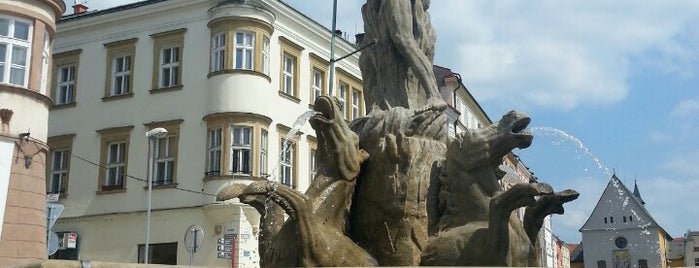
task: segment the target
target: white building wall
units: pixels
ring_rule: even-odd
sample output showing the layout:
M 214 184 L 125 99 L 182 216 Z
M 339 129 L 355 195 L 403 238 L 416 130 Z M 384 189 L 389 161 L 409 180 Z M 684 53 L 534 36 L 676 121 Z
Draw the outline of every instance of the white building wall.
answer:
M 685 266 L 699 266 L 699 232 L 695 231 L 688 231 L 685 235 L 685 240 L 686 244 L 685 249 Z
M 207 132 L 207 123 L 202 119 L 206 115 L 219 112 L 235 112 L 255 114 L 273 119 L 268 129 L 268 171 L 277 170 L 280 148 L 278 124 L 291 127 L 299 116 L 310 108 L 310 52 L 328 59 L 330 32 L 278 1 L 264 1 L 276 15 L 270 47 L 270 81 L 260 76 L 241 73 L 217 75 L 207 78 L 209 71 L 211 33 L 207 25 L 210 19 L 207 11 L 221 1 L 195 0 L 172 0 L 129 10 L 88 17 L 59 24 L 55 53 L 81 49 L 75 106 L 51 110 L 47 136 L 74 134 L 71 153 L 94 163 L 72 158 L 67 196 L 59 201 L 66 207 L 54 230 L 79 232 L 80 258 L 98 261 L 137 262 L 137 245 L 145 242 L 146 182 L 127 178 L 125 184 L 126 191 L 118 193 L 98 193 L 100 168 L 94 164 L 99 163 L 101 136 L 95 130 L 132 125 L 128 149 L 128 174 L 143 179 L 147 178 L 148 143 L 145 123 L 180 119 L 176 178 L 177 188 L 195 191 L 188 192 L 171 188 L 157 189 L 152 192 L 152 216 L 151 243 L 181 242 L 186 228 L 192 224 L 200 224 L 206 233 L 205 244 L 200 253 L 195 254 L 195 265 L 228 266 L 231 262 L 216 257 L 216 242 L 226 230 L 250 231 L 249 237 L 236 256 L 241 267 L 256 267 L 256 232 L 259 215 L 249 207 L 238 204 L 226 206 L 219 211 L 238 210 L 235 215 L 220 217 L 209 208 L 215 201 L 215 196 L 221 189 L 234 183 L 249 183 L 249 180 L 205 180 Z M 153 40 L 149 35 L 185 27 L 182 62 L 183 89 L 152 94 Z M 106 78 L 107 51 L 104 44 L 136 37 L 132 97 L 115 100 L 103 101 Z M 279 96 L 280 48 L 280 35 L 304 48 L 299 58 L 298 103 Z M 299 129 L 303 133 L 298 142 L 296 164 L 299 190 L 305 190 L 309 184 L 309 135 L 315 136 L 315 131 L 307 123 Z M 355 77 L 361 77 L 356 55 L 335 64 Z M 337 55 L 346 55 L 355 48 L 352 44 L 338 40 Z M 178 264 L 188 264 L 189 255 L 182 246 L 178 246 Z
M 603 229 L 591 230 L 582 232 L 582 243 L 584 245 L 584 267 L 598 267 L 596 262 L 603 259 L 606 263 L 607 267 L 614 267 L 614 251 L 619 250 L 628 250 L 631 267 L 638 267 L 638 261 L 641 259 L 646 259 L 648 263 L 648 267 L 660 267 L 664 265 L 661 262 L 660 246 L 657 241 L 659 232 L 658 228 L 631 228 L 627 229 Z M 622 236 L 628 240 L 628 245 L 622 249 L 618 248 L 615 244 L 615 239 Z

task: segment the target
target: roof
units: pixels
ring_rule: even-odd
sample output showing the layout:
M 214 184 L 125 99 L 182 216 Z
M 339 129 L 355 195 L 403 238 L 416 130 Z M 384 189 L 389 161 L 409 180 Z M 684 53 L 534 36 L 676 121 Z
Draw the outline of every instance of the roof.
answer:
M 436 65 L 433 65 L 433 72 L 437 81 L 439 87 L 445 86 L 444 78 L 448 76 L 458 76 L 459 88 L 463 88 L 467 95 L 476 105 L 479 110 L 485 117 L 488 123 L 492 123 L 493 122 L 477 100 L 475 98 L 464 84 L 458 73 L 454 73 L 448 68 Z
M 644 215 L 649 219 L 649 224 L 643 227 L 656 227 L 660 229 L 665 236 L 667 240 L 672 240 L 672 238 L 657 222 L 641 202 L 640 198 L 636 198 L 632 193 L 614 173 L 610 179 L 608 183 L 588 219 L 585 223 L 580 229 L 580 231 L 589 230 L 586 226 L 590 223 L 592 218 L 600 208 L 600 204 L 604 201 L 603 198 L 607 198 L 606 194 L 617 194 L 620 196 L 626 195 L 632 198 L 628 198 L 629 202 L 633 202 L 639 208 L 640 212 L 639 214 Z
M 78 14 L 71 14 L 63 16 L 60 19 L 57 23 L 61 23 L 74 20 L 91 17 L 113 13 L 121 11 L 133 9 L 158 3 L 163 2 L 169 0 L 145 0 L 147 1 L 142 1 L 124 5 L 122 5 L 102 10 L 96 10 Z
M 584 262 L 584 247 L 582 243 L 578 244 L 569 244 L 572 245 L 576 245 L 574 249 L 572 251 L 571 249 L 570 257 L 570 261 L 573 262 Z

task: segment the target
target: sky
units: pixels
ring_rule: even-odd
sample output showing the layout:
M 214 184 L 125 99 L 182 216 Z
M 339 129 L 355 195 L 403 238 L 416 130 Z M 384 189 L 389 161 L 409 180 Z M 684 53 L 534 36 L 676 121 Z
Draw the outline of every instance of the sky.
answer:
M 437 36 L 435 63 L 461 75 L 463 82 L 492 120 L 497 120 L 508 111 L 514 109 L 527 113 L 532 119 L 530 126 L 536 136 L 530 148 L 514 151 L 541 181 L 551 184 L 555 190 L 574 189 L 581 193 L 578 199 L 565 205 L 566 214 L 553 216 L 553 232 L 567 243 L 578 243 L 582 240 L 579 230 L 586 221 L 614 172 L 628 188 L 632 189 L 636 180 L 647 209 L 657 222 L 673 237 L 682 237 L 687 230 L 699 230 L 699 211 L 696 195 L 699 191 L 699 168 L 694 168 L 699 157 L 699 42 L 699 1 L 683 0 L 668 1 L 648 0 L 642 2 L 627 0 L 608 1 L 500 0 L 441 0 L 432 2 L 429 10 Z M 363 31 L 360 7 L 366 1 L 342 0 L 338 2 L 338 28 L 352 36 Z M 291 6 L 329 28 L 332 22 L 332 0 L 284 0 Z M 130 0 L 90 0 L 86 3 L 92 11 L 138 1 Z M 563 131 L 573 138 L 550 134 Z M 570 142 L 576 138 L 580 143 Z

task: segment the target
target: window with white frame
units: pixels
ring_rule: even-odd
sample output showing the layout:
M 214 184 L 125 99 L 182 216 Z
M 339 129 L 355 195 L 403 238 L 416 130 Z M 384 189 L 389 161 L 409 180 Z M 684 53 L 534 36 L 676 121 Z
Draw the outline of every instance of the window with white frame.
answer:
M 294 145 L 292 141 L 286 141 L 282 140 L 280 147 L 281 148 L 280 175 L 281 183 L 290 187 L 294 188 L 293 181 L 293 169 L 294 161 L 293 157 L 294 153 Z
M 225 50 L 226 42 L 225 37 L 226 37 L 225 33 L 217 33 L 212 38 L 212 48 L 211 71 L 217 71 L 225 69 Z
M 310 103 L 313 103 L 316 99 L 322 95 L 323 81 L 323 72 L 317 68 L 313 68 L 312 79 L 312 84 L 313 98 Z
M 179 84 L 179 63 L 180 65 L 179 52 L 180 48 L 181 47 L 177 46 L 162 48 L 160 52 L 160 72 L 159 87 L 162 88 L 172 87 Z
M 315 177 L 318 171 L 317 155 L 317 151 L 315 148 L 310 150 L 310 180 L 312 181 Z
M 57 67 L 57 84 L 55 100 L 56 104 L 65 104 L 74 102 L 75 72 L 75 65 L 70 64 Z
M 49 74 L 48 73 L 49 69 L 50 45 L 50 37 L 47 31 L 44 36 L 44 45 L 42 55 L 42 70 L 41 74 L 40 93 L 45 93 L 47 87 Z
M 231 160 L 231 174 L 238 174 L 251 175 L 252 155 L 252 127 L 232 126 L 231 131 Z
M 269 64 L 270 58 L 270 41 L 269 37 L 265 36 L 263 37 L 262 50 L 262 70 L 265 75 L 269 75 L 270 73 L 270 62 Z
M 112 81 L 111 96 L 117 96 L 126 94 L 130 93 L 130 87 L 131 65 L 131 55 L 121 55 L 113 57 L 112 64 L 113 64 L 112 69 L 113 70 L 112 77 Z
M 33 29 L 31 22 L 12 17 L 2 16 L 0 18 L 0 83 L 14 84 L 19 86 L 26 87 L 29 75 L 30 51 L 32 39 L 31 38 Z
M 68 150 L 63 149 L 54 151 L 52 155 L 52 161 L 50 175 L 49 188 L 47 192 L 52 194 L 56 194 L 65 193 L 65 189 L 68 173 L 68 163 L 69 154 Z
M 267 130 L 262 129 L 261 131 L 260 142 L 260 160 L 259 169 L 260 176 L 264 177 L 268 175 L 267 161 L 268 141 L 268 134 Z
M 348 84 L 341 82 L 339 84 L 338 97 L 342 111 L 342 113 L 345 120 L 347 117 L 347 111 L 346 98 L 349 86 Z
M 165 185 L 172 184 L 174 179 L 175 158 L 174 151 L 175 142 L 175 138 L 171 136 L 167 136 L 162 138 L 157 138 L 155 144 L 155 154 L 154 164 L 155 168 L 153 176 L 154 179 L 153 182 L 154 185 Z
M 254 66 L 254 49 L 255 45 L 254 42 L 254 38 L 255 34 L 252 32 L 235 32 L 235 69 L 242 69 L 253 70 Z
M 126 143 L 120 142 L 115 142 L 108 145 L 106 172 L 105 177 L 104 184 L 102 188 L 103 190 L 107 190 L 122 189 L 124 184 L 125 172 L 125 163 Z
M 351 106 L 352 112 L 351 110 L 352 115 L 351 119 L 353 120 L 359 117 L 360 115 L 359 113 L 360 93 L 358 90 L 354 89 L 352 91 L 352 108 Z
M 222 129 L 220 128 L 209 130 L 209 134 L 208 159 L 208 165 L 206 175 L 211 176 L 221 175 L 221 161 Z
M 282 84 L 283 92 L 289 95 L 294 95 L 294 71 L 296 63 L 295 64 L 296 58 L 289 54 L 284 53 L 283 58 L 283 73 L 282 75 L 283 79 Z

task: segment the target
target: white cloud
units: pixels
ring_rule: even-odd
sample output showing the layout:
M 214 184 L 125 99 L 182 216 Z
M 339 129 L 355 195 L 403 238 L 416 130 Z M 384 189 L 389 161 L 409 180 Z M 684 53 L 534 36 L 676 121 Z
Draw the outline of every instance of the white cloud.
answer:
M 632 68 L 629 64 L 631 60 L 642 60 L 651 55 L 664 58 L 663 65 L 654 67 L 679 71 L 692 69 L 686 57 L 695 50 L 685 44 L 697 33 L 689 31 L 692 19 L 699 16 L 699 2 L 681 1 L 671 5 L 661 2 L 652 2 L 639 5 L 633 1 L 564 1 L 468 1 L 447 0 L 432 4 L 431 13 L 438 36 L 437 64 L 446 66 L 461 74 L 466 84 L 482 102 L 494 99 L 560 109 L 570 109 L 582 105 L 604 105 L 622 100 L 630 90 L 626 82 Z
M 699 100 L 695 99 L 688 99 L 690 100 L 684 100 L 682 101 L 677 105 L 675 107 L 671 112 L 671 115 L 676 116 L 681 116 L 696 115 L 699 111 Z

